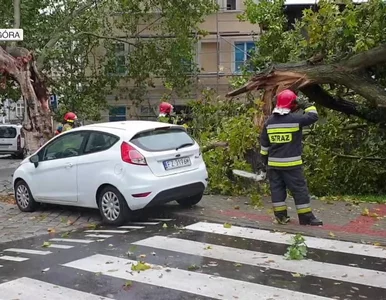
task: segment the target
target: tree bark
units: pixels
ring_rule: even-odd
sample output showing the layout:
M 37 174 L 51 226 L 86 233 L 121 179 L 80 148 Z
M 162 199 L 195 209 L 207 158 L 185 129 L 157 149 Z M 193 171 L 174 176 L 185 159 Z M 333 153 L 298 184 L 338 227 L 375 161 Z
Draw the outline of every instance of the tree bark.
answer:
M 381 64 L 386 63 L 386 43 L 367 51 L 360 53 L 338 63 L 324 64 L 321 59 L 316 63 L 311 60 L 273 65 L 262 72 L 255 75 L 246 85 L 227 94 L 227 97 L 233 97 L 252 90 L 264 90 L 264 114 L 267 115 L 271 113 L 273 96 L 285 89 L 300 90 L 313 101 L 331 109 L 363 118 L 372 122 L 380 123 L 385 122 L 383 108 L 386 107 L 386 93 L 384 87 L 380 86 L 370 76 L 365 76 L 363 70 Z M 364 108 L 353 102 L 341 98 L 333 97 L 319 85 L 332 83 L 345 86 L 364 98 L 368 101 L 368 109 Z
M 43 144 L 50 139 L 53 135 L 52 117 L 50 111 L 48 101 L 48 92 L 43 79 L 36 66 L 35 58 L 31 52 L 25 48 L 17 47 L 16 43 L 12 43 L 10 47 L 0 48 L 0 73 L 6 78 L 17 82 L 20 87 L 23 98 L 25 102 L 25 117 L 23 123 L 23 128 L 25 139 L 25 153 L 28 155 L 34 152 Z M 20 0 L 13 0 L 14 12 L 14 28 L 20 28 L 21 22 Z
M 36 73 L 36 68 L 33 67 L 35 62 L 32 54 L 27 50 L 23 48 L 10 48 L 6 50 L 0 47 L 0 73 L 9 80 L 16 81 L 20 87 L 24 99 L 26 103 L 26 117 L 23 123 L 23 128 L 25 136 L 26 152 L 28 154 L 35 152 L 39 147 L 53 136 L 52 119 L 48 103 L 48 93 L 40 74 Z M 10 53 L 14 55 L 13 57 Z

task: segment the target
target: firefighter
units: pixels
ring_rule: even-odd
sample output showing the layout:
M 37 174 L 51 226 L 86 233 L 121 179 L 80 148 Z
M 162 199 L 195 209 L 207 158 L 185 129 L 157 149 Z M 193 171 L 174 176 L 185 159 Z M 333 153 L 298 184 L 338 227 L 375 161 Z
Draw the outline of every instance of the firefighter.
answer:
M 290 219 L 287 213 L 286 199 L 287 195 L 287 188 L 290 190 L 295 201 L 299 221 L 300 225 L 307 225 L 318 226 L 323 225 L 323 222 L 315 217 L 310 206 L 310 199 L 307 184 L 303 172 L 302 163 L 302 127 L 311 125 L 318 120 L 318 114 L 315 106 L 303 100 L 297 98 L 297 95 L 293 91 L 286 89 L 277 95 L 277 102 L 272 114 L 265 123 L 263 127 L 260 139 L 261 151 L 262 159 L 268 170 L 267 174 L 269 180 L 274 213 L 276 220 L 281 224 L 289 223 Z M 304 109 L 304 114 L 298 114 L 292 113 L 299 109 Z
M 67 112 L 64 117 L 64 122 L 62 132 L 64 132 L 73 129 L 75 126 L 75 122 L 77 121 L 77 117 L 75 113 L 71 112 Z
M 63 130 L 63 125 L 61 124 L 59 125 L 58 126 L 55 132 L 55 135 L 59 135 Z
M 162 122 L 173 124 L 174 122 L 172 116 L 173 111 L 174 107 L 170 103 L 164 102 L 162 102 L 159 106 L 159 114 L 158 119 L 161 123 Z

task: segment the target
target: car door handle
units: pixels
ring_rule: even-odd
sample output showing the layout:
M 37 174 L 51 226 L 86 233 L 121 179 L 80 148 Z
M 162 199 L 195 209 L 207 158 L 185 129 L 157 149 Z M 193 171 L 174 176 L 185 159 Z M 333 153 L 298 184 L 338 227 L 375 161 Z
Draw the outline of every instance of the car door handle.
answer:
M 69 163 L 65 165 L 65 168 L 72 168 L 73 166 L 73 164 L 71 163 Z

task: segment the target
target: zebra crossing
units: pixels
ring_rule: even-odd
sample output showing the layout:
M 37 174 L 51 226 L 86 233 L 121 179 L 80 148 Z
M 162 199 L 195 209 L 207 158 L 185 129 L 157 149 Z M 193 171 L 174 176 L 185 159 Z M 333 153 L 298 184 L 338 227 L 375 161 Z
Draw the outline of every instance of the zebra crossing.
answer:
M 207 222 L 196 222 L 178 230 L 160 231 L 125 245 L 137 249 L 132 253 L 119 249 L 101 253 L 91 253 L 80 259 L 74 259 L 58 265 L 59 275 L 73 276 L 73 282 L 79 282 L 79 277 L 98 282 L 104 287 L 99 291 L 87 286 L 61 286 L 59 278 L 21 277 L 0 284 L 0 300 L 69 299 L 75 300 L 148 299 L 198 299 L 245 300 L 258 299 L 267 300 L 284 299 L 288 300 L 363 299 L 386 300 L 386 248 L 380 246 L 312 237 L 305 237 L 309 252 L 307 260 L 288 260 L 283 255 L 295 235 L 258 229 Z M 85 230 L 85 238 L 110 238 L 113 234 L 120 235 L 130 226 L 142 226 L 138 224 L 117 227 L 118 233 L 99 230 Z M 52 253 L 48 251 L 10 249 L 6 252 L 14 252 L 44 256 Z M 127 293 L 117 292 L 106 292 L 106 283 L 129 288 Z M 68 238 L 65 243 L 71 243 Z
M 152 222 L 131 222 L 130 225 L 122 226 L 115 230 L 109 229 L 105 229 L 85 230 L 85 239 L 78 238 L 64 237 L 50 238 L 43 247 L 47 248 L 63 250 L 68 250 L 73 248 L 77 245 L 84 244 L 90 244 L 98 241 L 100 242 L 112 237 L 116 234 L 127 234 L 135 230 L 142 229 L 150 225 L 158 225 L 162 222 L 169 222 L 174 219 L 148 219 Z M 7 254 L 0 254 L 0 261 L 4 262 L 5 261 L 18 263 L 30 260 L 30 257 L 19 256 L 27 253 L 32 256 L 37 255 L 37 256 L 53 254 L 53 251 L 46 251 L 21 248 L 9 248 L 0 251 Z M 2 268 L 3 264 L 0 264 L 0 268 Z

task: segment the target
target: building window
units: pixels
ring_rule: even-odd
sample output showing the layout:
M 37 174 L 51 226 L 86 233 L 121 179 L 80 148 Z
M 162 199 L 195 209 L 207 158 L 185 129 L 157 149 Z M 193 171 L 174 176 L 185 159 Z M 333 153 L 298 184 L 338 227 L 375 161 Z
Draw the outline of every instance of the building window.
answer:
M 118 107 L 114 107 L 110 109 L 109 114 L 109 120 L 110 122 L 121 121 L 126 121 L 126 106 L 120 106 Z
M 140 108 L 140 114 L 138 117 L 139 119 L 144 120 L 156 120 L 157 118 L 156 112 L 158 109 L 158 107 L 154 107 L 149 105 L 141 105 Z
M 251 58 L 253 51 L 255 51 L 255 44 L 252 40 L 251 42 L 236 42 L 235 45 L 235 72 L 241 72 L 243 66 L 246 65 Z
M 115 43 L 115 73 L 121 75 L 125 74 L 127 71 L 127 59 L 128 51 L 127 44 L 125 43 L 120 43 L 122 42 L 118 43 Z
M 226 3 L 226 10 L 236 10 L 236 0 L 227 0 Z
M 15 114 L 17 118 L 23 118 L 24 114 L 24 103 L 16 103 L 15 110 Z
M 181 59 L 181 64 L 183 68 L 183 72 L 186 74 L 190 74 L 194 73 L 196 66 L 194 59 L 190 58 L 184 58 L 186 59 Z

